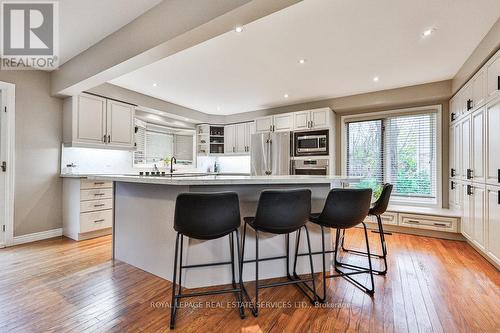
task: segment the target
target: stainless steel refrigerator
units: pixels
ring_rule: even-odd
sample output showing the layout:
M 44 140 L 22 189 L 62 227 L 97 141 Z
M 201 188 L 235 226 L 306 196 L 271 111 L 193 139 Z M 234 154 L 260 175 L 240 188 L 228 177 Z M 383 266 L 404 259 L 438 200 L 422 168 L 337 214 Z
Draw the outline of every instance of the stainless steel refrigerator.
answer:
M 281 133 L 261 133 L 252 135 L 251 146 L 251 174 L 259 176 L 264 175 L 290 175 L 290 144 L 291 136 L 289 132 L 283 132 Z

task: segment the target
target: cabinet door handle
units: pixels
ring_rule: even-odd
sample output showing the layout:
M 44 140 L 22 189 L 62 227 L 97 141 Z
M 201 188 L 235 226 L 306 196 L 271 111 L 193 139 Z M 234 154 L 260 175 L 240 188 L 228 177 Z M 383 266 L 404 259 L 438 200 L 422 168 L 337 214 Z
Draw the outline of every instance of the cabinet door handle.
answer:
M 451 190 L 454 190 L 455 188 L 455 183 L 453 180 L 451 183 Z
M 407 222 L 411 224 L 420 224 L 420 221 L 416 220 L 408 220 Z
M 473 177 L 472 172 L 473 174 L 473 170 L 471 169 L 467 169 L 467 179 L 472 179 Z
M 106 194 L 102 193 L 95 193 L 94 196 L 103 196 Z
M 451 121 L 454 121 L 456 119 L 455 115 L 456 117 L 456 113 L 451 113 Z
M 108 142 L 106 143 L 110 143 L 110 135 L 107 136 L 107 140 Z
M 102 207 L 106 205 L 104 204 L 96 204 L 98 205 L 94 205 L 94 207 Z
M 106 143 L 107 136 L 105 134 L 103 137 L 103 142 Z
M 472 194 L 473 196 L 472 187 L 471 185 L 467 185 L 467 195 L 471 196 Z
M 94 220 L 94 223 L 101 223 L 105 221 L 105 219 L 101 219 L 97 220 Z
M 472 99 L 468 99 L 467 102 L 467 111 L 471 110 L 473 107 L 472 105 L 473 101 Z
M 103 185 L 106 183 L 102 182 L 94 182 L 94 185 Z
M 455 177 L 456 175 L 456 171 L 453 167 L 451 170 L 451 177 Z
M 498 203 L 500 206 L 500 189 L 498 192 Z
M 433 223 L 434 226 L 445 227 L 447 227 L 447 224 L 441 223 Z
M 497 79 L 497 90 L 500 90 L 500 76 L 498 76 Z

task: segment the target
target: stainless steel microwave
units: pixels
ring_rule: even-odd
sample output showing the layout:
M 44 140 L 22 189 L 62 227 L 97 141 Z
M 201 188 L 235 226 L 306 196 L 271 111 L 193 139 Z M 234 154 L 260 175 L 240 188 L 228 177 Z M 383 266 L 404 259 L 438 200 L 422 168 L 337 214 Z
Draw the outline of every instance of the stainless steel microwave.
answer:
M 325 155 L 329 155 L 329 130 L 320 130 L 318 131 L 294 132 L 294 156 L 308 156 Z

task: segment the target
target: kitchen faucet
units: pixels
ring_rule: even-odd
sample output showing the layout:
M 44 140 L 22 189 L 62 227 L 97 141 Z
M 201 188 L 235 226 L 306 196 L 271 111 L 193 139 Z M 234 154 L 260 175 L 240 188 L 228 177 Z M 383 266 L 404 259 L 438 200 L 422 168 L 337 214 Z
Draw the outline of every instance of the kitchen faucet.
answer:
M 172 174 L 174 170 L 173 168 L 174 162 L 175 164 L 177 162 L 176 158 L 172 156 L 170 166 L 170 174 Z
M 154 164 L 153 171 L 154 172 L 159 172 L 159 170 L 156 164 Z

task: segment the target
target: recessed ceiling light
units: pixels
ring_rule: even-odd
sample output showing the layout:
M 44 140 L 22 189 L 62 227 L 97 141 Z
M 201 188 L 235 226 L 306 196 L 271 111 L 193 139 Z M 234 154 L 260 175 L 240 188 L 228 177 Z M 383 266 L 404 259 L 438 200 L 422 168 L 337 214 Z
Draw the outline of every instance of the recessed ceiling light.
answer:
M 306 61 L 306 59 L 299 59 L 298 62 L 300 64 L 304 64 Z
M 379 77 L 377 76 L 376 75 L 373 79 L 374 82 L 378 82 L 379 81 Z
M 220 111 L 221 110 L 220 106 L 218 106 L 216 107 L 217 111 Z
M 284 94 L 284 98 L 289 98 L 289 95 L 288 94 Z
M 159 85 L 157 83 L 153 83 L 153 87 L 157 87 Z
M 243 26 L 238 26 L 235 28 L 235 32 L 239 33 L 243 32 L 244 29 Z
M 431 28 L 426 30 L 422 33 L 422 37 L 428 37 L 435 32 L 436 29 L 435 28 Z

